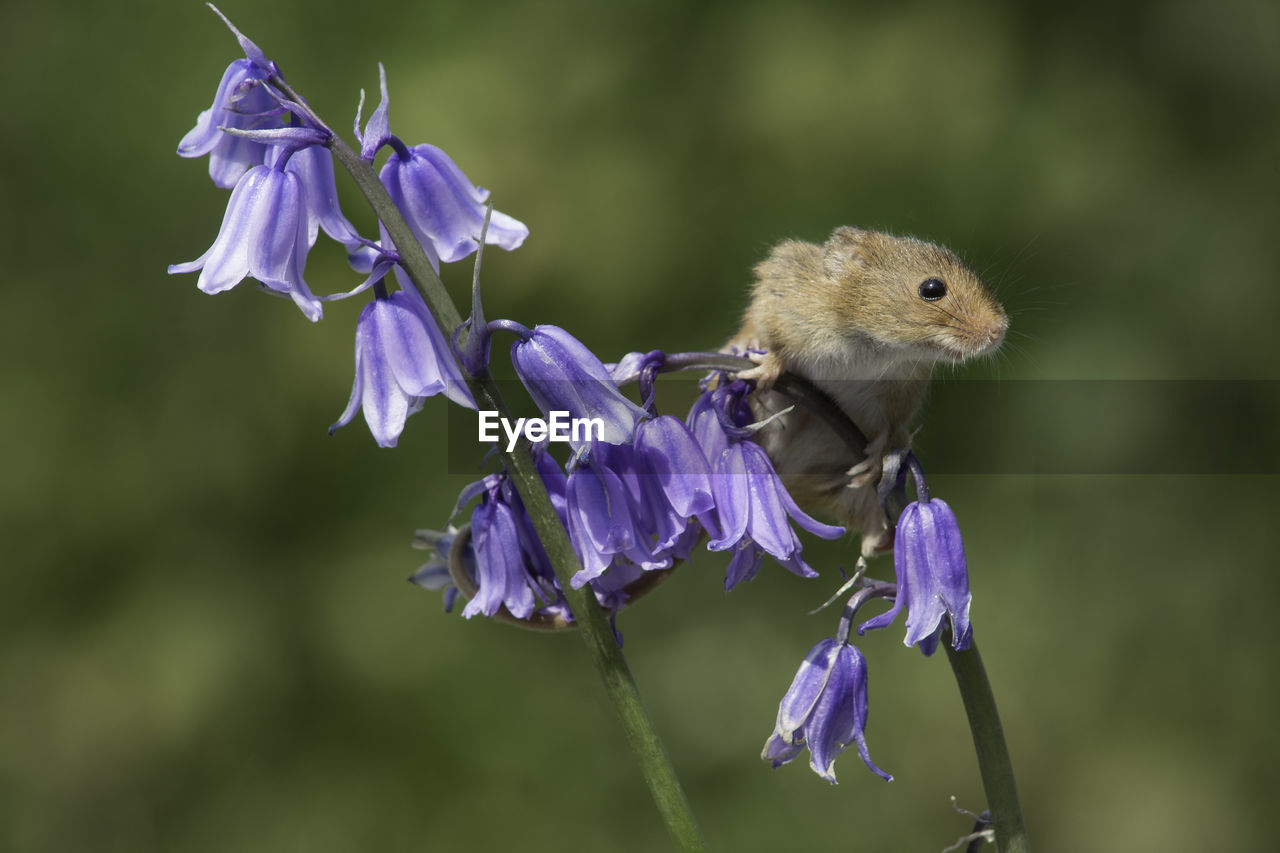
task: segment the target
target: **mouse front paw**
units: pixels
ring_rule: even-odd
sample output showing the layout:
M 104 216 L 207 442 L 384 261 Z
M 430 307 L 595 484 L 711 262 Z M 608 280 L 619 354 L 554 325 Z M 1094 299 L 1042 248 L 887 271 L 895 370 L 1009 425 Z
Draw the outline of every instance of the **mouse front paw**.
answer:
M 758 391 L 768 391 L 785 370 L 785 366 L 781 359 L 771 351 L 761 352 L 748 352 L 747 357 L 756 363 L 755 367 L 740 371 L 735 374 L 736 378 L 753 381 Z

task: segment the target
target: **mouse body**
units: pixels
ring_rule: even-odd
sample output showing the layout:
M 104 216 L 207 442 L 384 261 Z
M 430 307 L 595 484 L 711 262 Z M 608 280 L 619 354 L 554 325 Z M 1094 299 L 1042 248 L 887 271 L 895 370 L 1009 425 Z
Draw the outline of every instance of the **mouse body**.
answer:
M 780 242 L 755 269 L 756 278 L 741 327 L 724 350 L 750 356 L 758 364 L 737 376 L 756 381 L 751 403 L 759 421 L 773 417 L 791 404 L 771 387 L 783 370 L 804 377 L 826 392 L 870 440 L 866 458 L 857 459 L 826 425 L 800 406 L 772 419 L 757 434 L 794 498 L 803 506 L 824 510 L 861 535 L 864 556 L 891 549 L 893 537 L 876 492 L 885 452 L 909 448 L 911 424 L 920 407 L 936 364 L 959 363 L 996 351 L 1009 325 L 1002 306 L 977 276 L 946 248 L 916 239 L 842 225 L 821 245 L 795 240 Z

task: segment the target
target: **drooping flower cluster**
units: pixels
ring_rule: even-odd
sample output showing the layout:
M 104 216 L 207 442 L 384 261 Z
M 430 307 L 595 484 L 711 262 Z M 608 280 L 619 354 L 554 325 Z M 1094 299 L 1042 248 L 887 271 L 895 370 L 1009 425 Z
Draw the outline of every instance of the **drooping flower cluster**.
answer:
M 572 579 L 575 588 L 590 584 L 600 601 L 613 609 L 627 602 L 637 586 L 648 586 L 647 574 L 668 569 L 687 558 L 705 536 L 710 550 L 733 553 L 725 588 L 753 576 L 766 552 L 795 573 L 807 577 L 817 575 L 801 559 L 801 544 L 791 525 L 793 521 L 816 535 L 834 539 L 844 529 L 816 522 L 796 506 L 761 448 L 750 437 L 750 408 L 745 404 L 746 382 L 724 383 L 703 393 L 685 420 L 639 407 L 622 394 L 607 367 L 583 344 L 563 329 L 552 326 L 524 327 L 509 321 L 495 321 L 490 328 L 517 333 L 511 357 L 519 378 L 543 413 L 566 412 L 574 419 L 597 422 L 593 436 L 568 441 L 573 451 L 566 476 L 546 452 L 538 455 L 540 470 L 582 566 Z M 477 577 L 519 571 L 527 580 L 548 576 L 529 552 L 521 563 L 482 553 L 477 545 L 471 552 Z M 661 365 L 664 354 L 626 355 L 623 362 Z M 464 501 L 480 493 L 479 483 L 464 490 Z M 521 582 L 511 578 L 500 585 L 504 588 L 521 588 Z
M 356 331 L 356 372 L 350 403 L 333 428 L 346 425 L 361 408 L 377 443 L 388 447 L 396 445 L 408 415 L 420 409 L 426 397 L 443 394 L 458 404 L 475 408 L 447 341 L 450 330 L 442 330 L 424 300 L 402 276 L 395 247 L 383 232 L 377 242 L 360 236 L 339 208 L 332 155 L 333 133 L 286 85 L 280 68 L 227 21 L 246 54 L 226 68 L 210 108 L 201 112 L 193 129 L 182 139 L 177 153 L 185 157 L 210 157 L 209 174 L 217 186 L 233 190 L 218 235 L 209 249 L 197 260 L 169 266 L 169 273 L 199 272 L 198 288 L 209 294 L 225 292 L 251 276 L 268 290 L 292 298 L 309 320 L 321 320 L 324 301 L 351 296 L 373 286 L 376 298 L 361 312 Z M 389 132 L 389 99 L 383 74 L 380 104 L 366 127 L 361 155 L 370 163 L 384 145 L 394 149 L 380 176 L 434 264 L 463 260 L 478 249 L 489 193 L 474 186 L 443 151 L 427 144 L 410 148 Z M 317 297 L 305 279 L 306 260 L 321 231 L 345 248 L 354 269 L 369 276 L 363 284 L 344 294 Z M 486 241 L 513 250 L 528 236 L 528 229 L 516 220 L 494 211 Z M 383 278 L 394 268 L 402 288 L 388 292 Z

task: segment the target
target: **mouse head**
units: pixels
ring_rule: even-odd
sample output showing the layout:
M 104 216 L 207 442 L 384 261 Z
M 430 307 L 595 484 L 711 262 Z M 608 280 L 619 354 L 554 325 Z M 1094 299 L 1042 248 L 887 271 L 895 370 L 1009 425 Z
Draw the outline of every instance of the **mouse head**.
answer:
M 872 337 L 881 345 L 907 350 L 913 358 L 957 362 L 996 351 L 1009 324 L 1005 312 L 980 279 L 946 248 L 909 237 L 900 237 L 845 226 L 835 230 L 823 248 L 825 272 L 842 287 L 836 308 L 842 314 L 841 325 Z

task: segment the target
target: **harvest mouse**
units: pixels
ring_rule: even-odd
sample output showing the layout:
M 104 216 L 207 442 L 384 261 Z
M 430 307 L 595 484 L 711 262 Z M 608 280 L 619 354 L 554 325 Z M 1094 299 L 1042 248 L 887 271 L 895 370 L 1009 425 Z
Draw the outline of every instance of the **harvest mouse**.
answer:
M 757 435 L 798 503 L 825 509 L 862 535 L 863 556 L 891 549 L 893 536 L 876 492 L 885 452 L 909 447 L 909 426 L 921 403 L 935 363 L 957 363 L 996 351 L 1009 325 L 1004 310 L 978 277 L 947 249 L 928 242 L 845 226 L 837 228 L 823 246 L 796 240 L 783 241 L 755 268 L 756 280 L 741 328 L 725 349 L 750 355 L 758 365 L 737 375 L 757 382 L 753 406 L 759 421 L 786 409 L 790 401 L 770 389 L 783 370 L 809 379 L 829 395 L 870 440 L 866 459 L 857 459 L 826 425 L 799 406 L 767 423 Z

